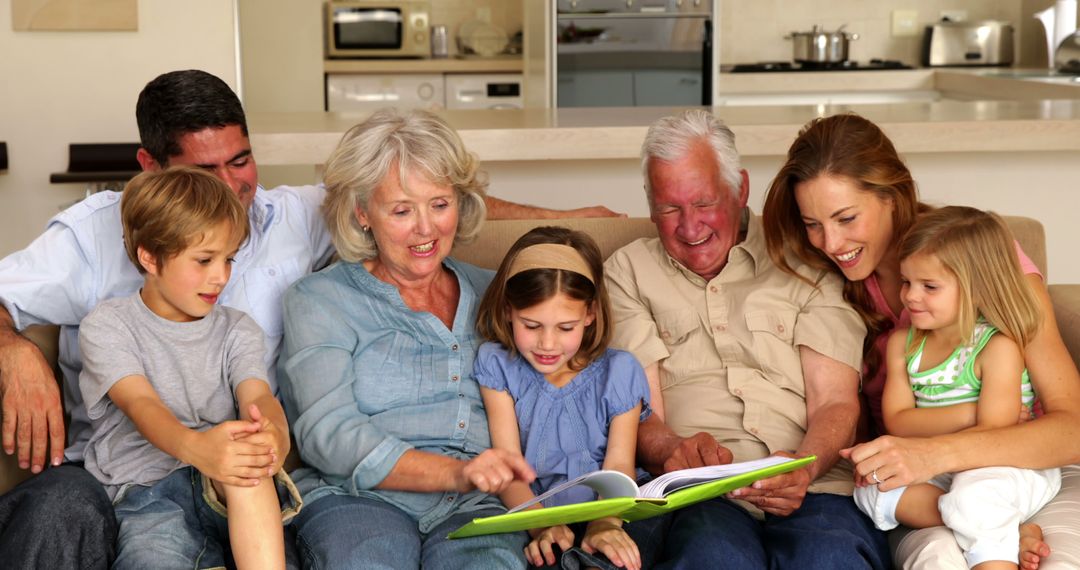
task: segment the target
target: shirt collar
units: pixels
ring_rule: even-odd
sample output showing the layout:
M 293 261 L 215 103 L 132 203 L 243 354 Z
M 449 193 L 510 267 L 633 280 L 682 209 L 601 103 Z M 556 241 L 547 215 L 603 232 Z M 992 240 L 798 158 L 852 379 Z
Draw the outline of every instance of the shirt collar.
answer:
M 714 279 L 720 279 L 731 265 L 738 265 L 748 261 L 751 265 L 752 273 L 756 275 L 761 264 L 761 256 L 767 255 L 764 244 L 764 238 L 760 220 L 749 208 L 745 206 L 740 217 L 740 235 L 742 239 L 729 250 L 727 262 L 722 270 Z M 668 262 L 672 268 L 693 283 L 703 286 L 707 283 L 705 279 L 687 268 L 661 247 Z

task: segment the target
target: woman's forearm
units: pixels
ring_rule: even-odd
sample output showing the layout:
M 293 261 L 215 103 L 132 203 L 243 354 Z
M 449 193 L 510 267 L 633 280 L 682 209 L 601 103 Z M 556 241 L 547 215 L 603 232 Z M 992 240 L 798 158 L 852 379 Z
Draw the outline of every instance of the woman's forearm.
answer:
M 967 431 L 930 438 L 929 442 L 933 447 L 931 454 L 937 474 L 990 466 L 1003 465 L 1032 469 L 1046 469 L 1080 462 L 1080 418 L 1075 413 L 1062 412 L 1049 413 L 1038 419 L 1021 424 L 988 430 Z
M 438 492 L 459 490 L 463 480 L 462 472 L 467 462 L 451 457 L 410 449 L 397 461 L 391 471 L 376 487 L 379 489 L 418 492 Z

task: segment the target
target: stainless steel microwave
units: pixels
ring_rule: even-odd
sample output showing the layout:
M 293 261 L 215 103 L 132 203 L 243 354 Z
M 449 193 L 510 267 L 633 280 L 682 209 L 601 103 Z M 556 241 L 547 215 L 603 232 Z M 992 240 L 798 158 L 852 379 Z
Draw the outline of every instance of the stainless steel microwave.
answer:
M 326 36 L 327 56 L 333 58 L 400 57 L 427 57 L 430 53 L 430 2 L 419 0 L 348 0 L 327 2 L 326 7 Z

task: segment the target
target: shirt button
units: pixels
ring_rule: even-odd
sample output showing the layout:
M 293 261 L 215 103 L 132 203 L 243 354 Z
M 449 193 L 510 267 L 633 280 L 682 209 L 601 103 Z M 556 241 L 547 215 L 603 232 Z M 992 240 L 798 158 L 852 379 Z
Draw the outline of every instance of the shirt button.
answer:
M 713 328 L 717 331 L 719 332 L 723 332 L 726 331 L 726 326 L 724 325 L 717 325 Z
M 758 435 L 759 432 L 757 428 L 752 428 L 749 430 L 751 434 Z
M 782 325 L 778 325 L 776 328 L 776 329 L 778 333 L 782 333 L 785 331 L 785 327 Z
M 466 424 L 465 423 L 464 421 L 459 421 L 458 426 L 460 428 L 464 428 Z
M 712 293 L 716 293 L 718 292 L 718 288 L 715 286 L 710 286 L 710 290 Z
M 669 337 L 671 336 L 669 331 L 663 331 L 661 334 L 662 338 L 667 339 L 671 338 Z
M 459 347 L 459 345 L 458 344 L 454 344 L 451 346 L 451 350 L 454 351 L 458 351 Z
M 459 376 L 457 375 L 453 375 L 451 378 L 451 379 L 453 382 L 457 382 L 459 380 Z
M 742 396 L 742 390 L 740 389 L 735 389 L 734 392 L 734 394 L 738 396 Z

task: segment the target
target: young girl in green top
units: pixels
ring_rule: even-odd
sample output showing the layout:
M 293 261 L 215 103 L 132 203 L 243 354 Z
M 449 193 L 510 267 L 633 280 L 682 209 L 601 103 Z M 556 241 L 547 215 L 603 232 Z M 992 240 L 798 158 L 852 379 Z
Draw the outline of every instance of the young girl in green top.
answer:
M 1038 330 L 1041 317 L 1038 304 L 1022 274 L 1012 236 L 999 216 L 968 207 L 944 207 L 923 215 L 902 239 L 899 249 L 903 301 L 911 316 L 911 329 L 895 331 L 889 339 L 886 357 L 887 374 L 882 405 L 883 418 L 889 434 L 905 437 L 925 437 L 964 430 L 980 430 L 1012 424 L 1032 407 L 1035 396 L 1024 367 L 1023 348 Z M 944 525 L 953 530 L 970 567 L 982 570 L 1038 566 L 1037 550 L 1043 545 L 1039 526 L 1022 524 L 1052 498 L 1061 486 L 1059 469 L 1033 470 L 1005 467 L 989 467 L 941 475 L 927 482 L 880 493 L 876 485 L 886 480 L 875 471 L 860 482 L 854 497 L 858 505 L 884 531 L 901 524 L 916 528 Z

